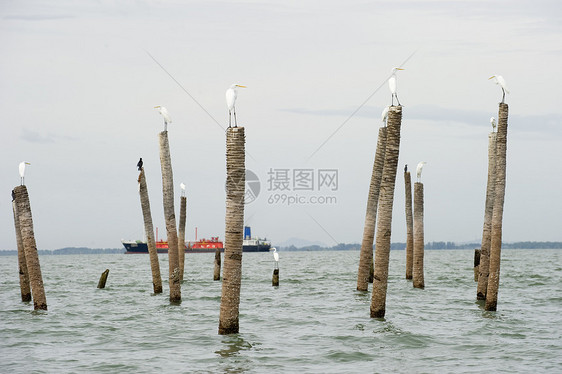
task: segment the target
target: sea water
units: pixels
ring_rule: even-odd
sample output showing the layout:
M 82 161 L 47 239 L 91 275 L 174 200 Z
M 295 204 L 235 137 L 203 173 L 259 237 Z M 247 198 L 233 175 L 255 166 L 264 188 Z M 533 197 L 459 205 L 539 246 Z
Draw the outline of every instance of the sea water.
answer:
M 0 372 L 5 373 L 288 373 L 395 373 L 562 372 L 562 250 L 503 250 L 497 312 L 488 312 L 475 300 L 476 286 L 473 277 L 473 250 L 434 250 L 425 252 L 425 290 L 413 289 L 411 281 L 405 280 L 405 251 L 391 251 L 385 319 L 369 318 L 370 293 L 355 291 L 359 251 L 323 252 L 280 252 L 280 287 L 272 287 L 273 257 L 270 253 L 244 253 L 240 311 L 240 334 L 218 336 L 221 282 L 213 280 L 214 254 L 187 254 L 181 305 L 170 305 L 167 282 L 168 264 L 166 255 L 159 255 L 164 282 L 164 294 L 153 295 L 148 255 L 47 255 L 40 258 L 49 311 L 34 312 L 32 303 L 21 303 L 16 256 L 0 256 Z M 110 270 L 105 290 L 96 288 L 100 275 L 106 269 Z

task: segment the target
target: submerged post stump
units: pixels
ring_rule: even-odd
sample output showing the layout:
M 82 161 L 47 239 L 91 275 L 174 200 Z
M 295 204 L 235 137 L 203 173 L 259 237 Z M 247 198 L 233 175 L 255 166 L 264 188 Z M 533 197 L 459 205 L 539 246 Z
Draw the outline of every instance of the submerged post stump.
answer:
M 109 269 L 106 269 L 101 275 L 99 280 L 97 288 L 101 289 L 105 288 L 105 287 L 109 272 Z
M 414 243 L 413 229 L 412 196 L 411 175 L 409 171 L 404 171 L 405 189 L 405 210 L 407 231 L 406 250 L 406 268 L 405 279 L 412 279 L 413 275 L 413 241 Z
M 186 219 L 187 203 L 187 199 L 184 195 L 180 199 L 180 219 L 179 228 L 178 247 L 179 265 L 180 277 L 180 281 L 183 281 L 184 277 L 185 249 L 185 237 Z
M 139 193 L 142 211 L 149 256 L 152 276 L 153 288 L 153 292 L 156 294 L 163 292 L 162 285 L 162 280 L 161 276 L 158 256 L 155 241 L 153 224 L 152 220 L 150 204 L 144 168 L 142 168 L 138 178 L 139 188 Z
M 217 248 L 215 252 L 214 267 L 214 274 L 213 278 L 215 281 L 219 281 L 220 280 L 221 266 L 221 249 L 219 248 Z
M 481 249 L 475 249 L 474 258 L 474 281 L 477 282 L 478 282 L 479 276 L 479 268 L 481 256 Z
M 373 263 L 373 246 L 376 220 L 384 162 L 386 144 L 387 128 L 382 126 L 379 130 L 377 145 L 369 190 L 365 219 L 364 229 L 359 262 L 357 281 L 357 291 L 368 291 L 368 283 L 372 283 L 374 270 Z
M 181 302 L 181 283 L 173 278 L 177 268 L 179 272 L 178 239 L 178 235 L 176 227 L 174 204 L 173 171 L 172 171 L 171 160 L 168 137 L 168 131 L 164 131 L 159 134 L 161 168 L 162 172 L 163 200 L 163 204 L 167 234 L 168 245 L 169 273 L 170 302 Z
M 225 244 L 222 289 L 218 333 L 222 335 L 239 333 L 239 311 L 241 278 L 244 208 L 245 180 L 245 136 L 243 127 L 229 127 L 226 132 L 226 167 L 227 171 L 226 190 Z
M 387 138 L 383 171 L 380 189 L 378 220 L 376 230 L 375 261 L 375 265 L 372 297 L 370 307 L 370 314 L 371 318 L 383 318 L 386 310 L 386 301 L 391 235 L 392 211 L 400 143 L 400 133 L 402 113 L 402 106 L 391 106 L 388 113 L 387 128 Z
M 507 135 L 508 121 L 508 105 L 504 103 L 499 103 L 499 110 L 497 132 L 495 193 L 492 220 L 489 271 L 488 285 L 486 295 L 485 310 L 490 311 L 497 311 L 497 299 L 499 286 L 501 254 L 503 213 L 505 193 L 506 171 Z
M 489 274 L 489 260 L 491 241 L 491 229 L 494 204 L 496 171 L 496 155 L 497 133 L 492 131 L 489 135 L 488 154 L 488 170 L 486 195 L 484 221 L 480 257 L 480 261 L 478 271 L 477 300 L 485 300 L 486 298 Z
M 414 185 L 414 209 L 413 226 L 414 230 L 413 241 L 413 287 L 423 289 L 425 285 L 424 282 L 424 221 L 423 223 L 424 216 L 424 199 L 423 184 L 417 181 Z
M 272 281 L 272 286 L 279 286 L 279 269 L 277 268 L 273 270 Z
M 18 217 L 23 246 L 24 248 L 26 262 L 31 288 L 32 297 L 35 310 L 47 310 L 47 305 L 37 249 L 34 235 L 33 222 L 29 198 L 26 186 L 22 185 L 14 188 L 13 195 L 16 205 L 16 212 Z
M 22 302 L 28 302 L 32 300 L 30 284 L 25 255 L 19 220 L 16 210 L 16 205 L 15 201 L 12 201 L 12 205 L 13 209 L 15 230 L 18 254 L 18 267 L 20 286 L 20 290 Z

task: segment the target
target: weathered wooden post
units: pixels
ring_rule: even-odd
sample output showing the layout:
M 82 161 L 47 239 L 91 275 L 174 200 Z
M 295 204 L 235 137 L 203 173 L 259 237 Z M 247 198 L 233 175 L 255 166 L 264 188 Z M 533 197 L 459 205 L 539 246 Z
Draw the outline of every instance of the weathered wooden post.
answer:
M 185 248 L 185 235 L 186 221 L 187 199 L 185 196 L 181 196 L 180 200 L 180 219 L 179 228 L 178 247 L 179 265 L 180 275 L 180 279 L 182 282 L 184 278 Z
M 382 179 L 380 189 L 378 220 L 376 231 L 375 265 L 372 296 L 370 308 L 370 316 L 373 318 L 383 318 L 386 310 L 386 300 L 388 277 L 389 260 L 393 203 L 396 176 L 399 153 L 400 141 L 400 133 L 402 113 L 402 106 L 391 106 L 388 113 L 387 130 L 387 138 Z
M 475 250 L 474 257 L 474 281 L 477 282 L 478 282 L 479 278 L 479 271 L 481 256 L 481 249 L 476 248 Z
M 273 253 L 275 264 L 273 273 L 272 278 L 272 286 L 279 286 L 279 253 L 278 253 L 276 248 L 273 248 Z
M 494 204 L 496 177 L 496 155 L 497 133 L 493 131 L 488 135 L 488 170 L 486 195 L 484 221 L 480 255 L 480 261 L 478 271 L 477 300 L 485 300 L 487 291 L 489 272 L 489 261 L 491 241 L 491 229 Z
M 424 206 L 424 198 L 423 183 L 417 181 L 414 185 L 414 208 L 413 227 L 414 231 L 413 236 L 413 287 L 423 289 L 425 285 L 424 282 Z
M 214 265 L 214 273 L 213 278 L 215 281 L 219 281 L 220 280 L 221 266 L 221 249 L 219 248 L 217 248 L 215 252 Z
M 239 312 L 241 277 L 244 209 L 245 179 L 245 136 L 243 127 L 229 127 L 226 132 L 226 167 L 227 171 L 226 192 L 225 245 L 222 290 L 218 331 L 220 335 L 239 333 Z
M 167 234 L 168 246 L 169 272 L 170 302 L 181 302 L 181 283 L 179 279 L 178 235 L 176 225 L 174 206 L 174 199 L 173 176 L 168 137 L 168 131 L 164 130 L 159 135 L 161 168 L 162 172 L 163 200 L 163 204 Z
M 22 302 L 28 302 L 32 300 L 30 284 L 26 261 L 25 254 L 19 221 L 18 215 L 16 211 L 16 205 L 15 201 L 12 201 L 16 238 L 18 253 L 18 265 L 21 296 Z
M 508 105 L 503 102 L 499 104 L 498 129 L 497 127 L 496 167 L 495 193 L 492 220 L 488 286 L 486 295 L 485 310 L 490 311 L 497 311 L 497 298 L 499 286 L 502 236 L 502 230 L 503 212 L 505 193 L 506 171 L 507 134 L 508 122 Z
M 405 189 L 405 210 L 407 231 L 406 248 L 406 271 L 405 275 L 406 279 L 412 279 L 413 275 L 413 244 L 414 240 L 413 231 L 412 200 L 412 196 L 411 175 L 406 166 L 404 171 Z
M 106 269 L 101 275 L 99 280 L 97 288 L 101 289 L 105 288 L 105 287 L 109 272 L 109 269 Z
M 29 279 L 31 287 L 31 291 L 35 310 L 47 310 L 47 305 L 38 254 L 34 235 L 33 222 L 29 198 L 27 189 L 25 185 L 14 187 L 13 195 L 16 205 L 16 212 L 18 217 L 23 246 L 25 253 L 26 264 L 29 275 Z
M 155 241 L 153 224 L 152 220 L 150 204 L 144 169 L 141 165 L 141 170 L 138 177 L 139 189 L 139 193 L 143 217 L 145 232 L 147 243 L 152 276 L 153 288 L 153 292 L 156 294 L 163 292 L 162 286 L 162 282 L 157 251 Z
M 272 281 L 272 286 L 279 286 L 279 269 L 277 268 L 273 270 Z
M 376 220 L 384 161 L 386 145 L 387 130 L 386 126 L 379 129 L 377 145 L 369 190 L 365 219 L 364 229 L 359 262 L 357 282 L 357 291 L 367 291 L 370 278 L 372 279 L 373 261 L 373 246 Z

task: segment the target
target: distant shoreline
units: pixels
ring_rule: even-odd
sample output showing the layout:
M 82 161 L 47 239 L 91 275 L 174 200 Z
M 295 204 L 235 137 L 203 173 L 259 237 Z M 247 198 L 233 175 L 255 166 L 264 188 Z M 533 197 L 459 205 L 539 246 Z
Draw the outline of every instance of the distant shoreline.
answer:
M 125 248 L 102 248 L 70 247 L 53 250 L 38 250 L 39 255 L 68 255 L 115 254 L 125 254 Z M 330 247 L 324 247 L 315 245 L 300 247 L 291 246 L 285 247 L 278 247 L 278 251 L 335 251 L 360 250 L 360 244 L 342 244 Z M 562 242 L 534 242 L 527 241 L 523 242 L 502 243 L 502 249 L 562 249 Z M 425 250 L 440 250 L 473 249 L 480 248 L 480 243 L 473 243 L 457 244 L 453 242 L 429 242 L 425 244 Z M 407 244 L 398 242 L 391 244 L 391 250 L 404 250 Z M 17 250 L 0 250 L 0 256 L 8 256 L 17 255 Z

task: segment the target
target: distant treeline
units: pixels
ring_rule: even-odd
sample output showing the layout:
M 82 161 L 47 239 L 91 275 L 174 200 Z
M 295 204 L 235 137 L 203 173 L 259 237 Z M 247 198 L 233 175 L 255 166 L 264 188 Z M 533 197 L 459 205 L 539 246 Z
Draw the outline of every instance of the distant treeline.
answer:
M 55 250 L 38 250 L 39 255 L 64 255 L 87 254 L 122 254 L 126 251 L 122 248 L 104 248 L 68 247 Z M 333 251 L 360 250 L 361 244 L 349 244 L 341 243 L 331 247 L 324 247 L 315 245 L 300 247 L 291 246 L 285 247 L 278 247 L 279 251 Z M 524 242 L 502 243 L 502 249 L 562 249 L 562 242 L 535 242 L 528 241 Z M 471 249 L 480 248 L 480 243 L 471 243 L 457 244 L 454 242 L 429 242 L 425 244 L 425 249 L 430 250 L 453 249 Z M 406 243 L 396 242 L 398 243 L 391 243 L 391 250 L 405 250 Z M 17 250 L 0 250 L 0 256 L 17 255 Z
M 562 242 L 535 242 L 527 241 L 525 242 L 502 243 L 502 249 L 562 249 Z M 298 248 L 294 246 L 284 247 L 279 248 L 279 250 L 288 251 L 315 251 L 338 250 L 360 250 L 361 246 L 360 244 L 346 244 L 342 243 L 331 247 L 324 247 L 316 245 L 300 247 Z M 469 243 L 457 244 L 454 242 L 434 242 L 436 241 L 426 243 L 424 248 L 428 250 L 455 249 L 471 249 L 480 248 L 480 243 Z M 404 250 L 407 244 L 398 242 L 396 243 L 391 243 L 391 250 Z
M 53 250 L 38 250 L 38 255 L 58 255 L 81 254 L 121 254 L 126 251 L 122 248 L 104 248 L 106 249 L 98 248 L 74 247 L 69 247 Z M 17 250 L 8 250 L 6 251 L 0 251 L 0 255 L 17 255 Z

